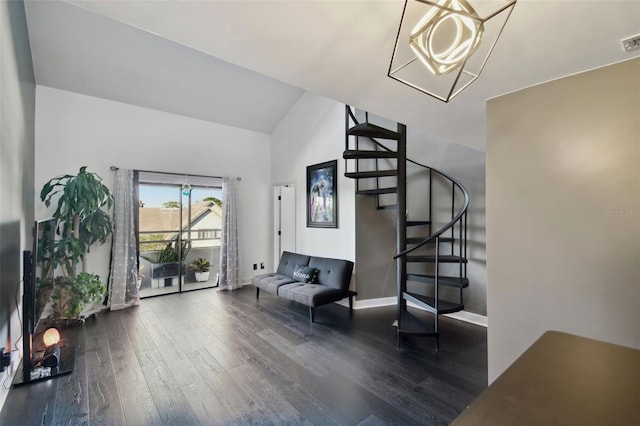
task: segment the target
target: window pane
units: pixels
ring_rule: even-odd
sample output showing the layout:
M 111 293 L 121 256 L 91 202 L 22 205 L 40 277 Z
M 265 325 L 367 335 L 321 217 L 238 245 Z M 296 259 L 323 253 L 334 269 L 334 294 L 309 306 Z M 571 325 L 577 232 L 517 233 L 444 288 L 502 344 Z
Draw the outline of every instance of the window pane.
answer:
M 153 182 L 145 182 L 141 177 L 139 187 L 139 244 L 141 269 L 140 294 L 142 298 L 154 295 L 216 286 L 219 266 L 220 240 L 222 213 L 222 189 L 216 186 L 217 180 L 213 179 L 206 183 L 208 187 L 200 187 L 192 184 L 191 192 L 184 192 L 180 181 L 168 184 Z M 186 250 L 175 250 L 183 246 Z M 208 263 L 208 268 L 201 265 Z M 170 260 L 168 255 L 174 255 Z
M 190 267 L 185 277 L 185 289 L 209 287 L 217 285 L 217 276 L 219 269 L 220 238 L 222 215 L 222 194 L 221 189 L 205 188 L 193 188 L 191 192 L 191 221 L 189 231 L 184 237 L 191 238 L 191 250 L 187 259 L 190 266 L 198 259 L 205 259 L 210 265 L 208 273 L 200 273 L 196 274 L 196 270 Z
M 141 297 L 159 294 L 180 292 L 180 277 L 185 272 L 180 260 L 181 254 L 177 248 L 180 247 L 177 240 L 184 223 L 188 217 L 188 209 L 181 208 L 180 187 L 176 186 L 139 184 L 139 242 L 141 275 L 140 291 Z

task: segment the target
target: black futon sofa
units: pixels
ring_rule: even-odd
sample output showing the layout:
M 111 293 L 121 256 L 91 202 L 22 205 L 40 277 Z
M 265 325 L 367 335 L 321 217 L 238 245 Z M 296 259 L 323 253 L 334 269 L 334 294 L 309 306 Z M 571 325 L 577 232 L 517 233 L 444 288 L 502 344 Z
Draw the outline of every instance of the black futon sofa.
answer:
M 348 297 L 350 313 L 353 309 L 353 298 L 357 293 L 349 289 L 354 263 L 347 260 L 311 256 L 284 251 L 282 255 L 276 272 L 258 275 L 252 278 L 252 283 L 256 288 L 256 298 L 259 298 L 260 289 L 308 306 L 312 323 L 315 317 L 315 307 L 341 300 Z

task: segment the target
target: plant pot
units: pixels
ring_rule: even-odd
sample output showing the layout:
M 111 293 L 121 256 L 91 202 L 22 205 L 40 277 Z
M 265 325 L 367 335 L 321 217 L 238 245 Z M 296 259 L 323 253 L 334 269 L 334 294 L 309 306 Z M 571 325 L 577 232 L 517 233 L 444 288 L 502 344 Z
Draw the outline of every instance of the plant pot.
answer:
M 186 271 L 186 267 L 184 263 L 176 262 L 167 263 L 151 264 L 151 279 L 158 279 L 178 276 L 180 275 L 184 275 Z
M 210 271 L 205 271 L 207 272 L 195 272 L 195 278 L 197 282 L 204 282 L 209 280 L 210 275 Z

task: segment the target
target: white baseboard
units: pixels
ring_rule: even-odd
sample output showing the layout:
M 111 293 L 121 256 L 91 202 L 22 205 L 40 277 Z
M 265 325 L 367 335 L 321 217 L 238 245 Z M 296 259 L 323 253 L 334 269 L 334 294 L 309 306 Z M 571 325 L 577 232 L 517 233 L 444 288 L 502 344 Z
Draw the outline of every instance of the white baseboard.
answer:
M 366 309 L 370 308 L 387 306 L 391 306 L 396 304 L 396 297 L 386 297 L 384 298 L 371 299 L 361 300 L 354 300 L 354 304 L 353 308 L 356 310 L 361 309 Z M 348 307 L 348 298 L 337 302 L 336 303 L 343 306 Z
M 391 297 L 376 298 L 374 299 L 354 300 L 353 307 L 354 310 L 365 309 L 388 306 L 395 306 L 397 302 L 397 298 L 393 296 Z M 486 316 L 481 315 L 466 311 L 465 310 L 454 313 L 444 315 L 450 318 L 466 322 L 485 327 L 488 327 L 488 320 Z M 336 303 L 342 306 L 349 307 L 348 298 L 335 302 Z M 421 307 L 409 302 L 409 306 L 416 307 L 414 308 L 422 309 Z M 250 284 L 250 280 L 243 280 L 243 285 Z
M 450 314 L 445 314 L 445 316 L 458 320 L 463 321 L 488 328 L 488 317 L 463 310 L 461 311 Z
M 360 300 L 355 300 L 354 305 L 354 310 L 388 306 L 395 306 L 397 302 L 397 297 L 385 297 L 381 298 Z M 466 322 L 485 327 L 488 327 L 488 321 L 486 316 L 481 315 L 466 311 L 462 311 L 444 315 L 450 318 Z M 348 307 L 348 299 L 344 299 L 336 303 L 343 306 Z M 407 305 L 420 309 L 422 308 L 410 302 Z

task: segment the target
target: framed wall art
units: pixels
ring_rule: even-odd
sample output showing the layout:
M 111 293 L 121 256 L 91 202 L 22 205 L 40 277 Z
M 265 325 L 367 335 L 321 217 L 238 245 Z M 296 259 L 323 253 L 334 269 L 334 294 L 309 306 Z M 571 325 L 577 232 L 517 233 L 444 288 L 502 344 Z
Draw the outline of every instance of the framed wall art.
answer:
M 338 196 L 337 187 L 337 160 L 330 161 L 313 165 L 307 167 L 307 227 L 337 228 L 337 216 L 338 212 L 337 205 Z

